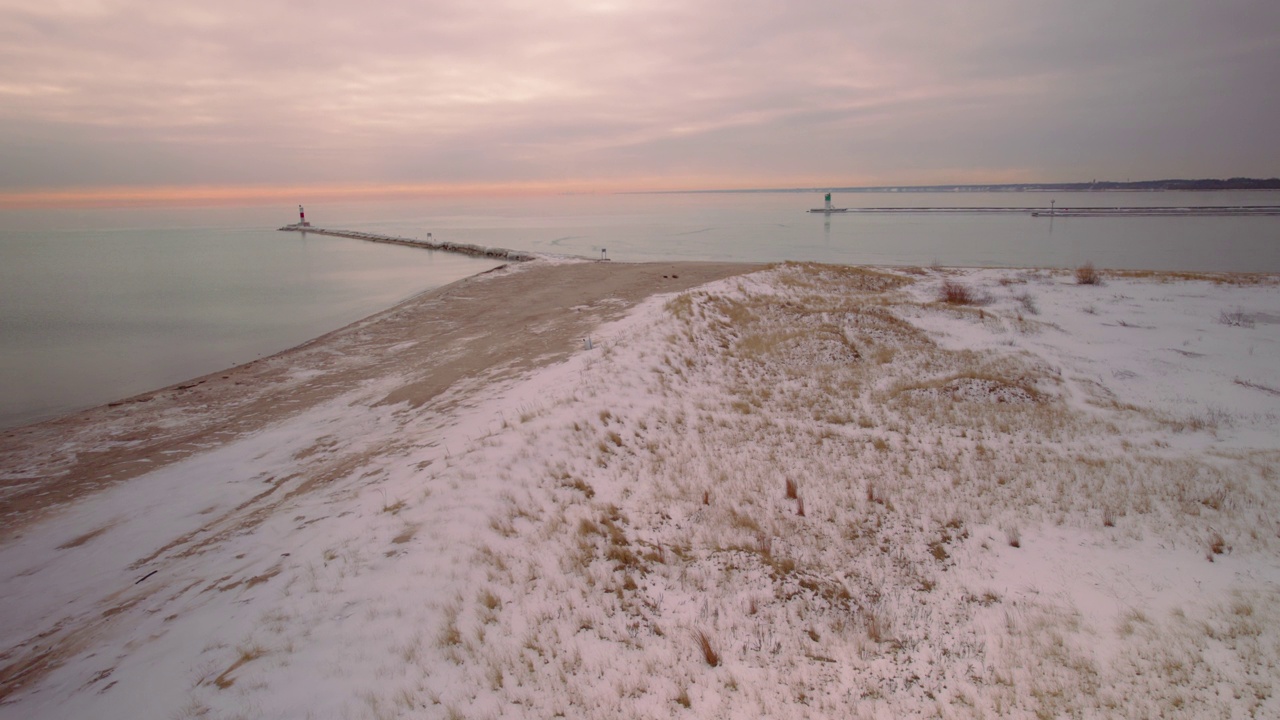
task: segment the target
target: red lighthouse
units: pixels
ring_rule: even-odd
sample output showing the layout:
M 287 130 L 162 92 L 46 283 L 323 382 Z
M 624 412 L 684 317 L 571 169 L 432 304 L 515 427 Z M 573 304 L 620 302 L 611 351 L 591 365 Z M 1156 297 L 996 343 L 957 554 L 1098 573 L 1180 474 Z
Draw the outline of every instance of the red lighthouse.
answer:
M 309 227 L 310 225 L 305 218 L 305 212 L 303 206 L 299 204 L 299 213 L 300 219 L 298 224 L 302 227 Z

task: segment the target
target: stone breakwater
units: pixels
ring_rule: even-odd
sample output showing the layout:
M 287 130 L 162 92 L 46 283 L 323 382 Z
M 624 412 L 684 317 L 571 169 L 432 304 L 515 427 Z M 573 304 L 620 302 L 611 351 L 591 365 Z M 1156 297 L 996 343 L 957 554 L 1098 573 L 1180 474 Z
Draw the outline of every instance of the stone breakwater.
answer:
M 279 231 L 292 231 L 355 239 L 383 243 L 403 245 L 441 251 L 458 253 L 472 256 L 520 262 L 534 260 L 537 256 L 531 253 L 503 248 L 488 247 L 470 244 L 384 235 L 359 231 L 326 229 L 295 224 L 278 228 Z
M 916 214 L 1029 214 L 1035 217 L 1142 217 L 1165 216 L 1280 216 L 1280 205 L 1251 205 L 1247 206 L 1149 206 L 1032 208 L 1021 206 L 977 206 L 901 207 L 823 208 L 809 209 L 809 213 L 889 214 L 907 215 Z

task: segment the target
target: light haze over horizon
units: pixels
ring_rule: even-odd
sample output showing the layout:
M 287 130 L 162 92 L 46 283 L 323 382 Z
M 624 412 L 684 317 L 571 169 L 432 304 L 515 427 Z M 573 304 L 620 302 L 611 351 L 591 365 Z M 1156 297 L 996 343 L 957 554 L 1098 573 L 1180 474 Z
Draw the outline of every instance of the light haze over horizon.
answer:
M 235 196 L 235 188 L 442 192 L 483 189 L 640 190 L 1207 178 L 1280 175 L 1280 92 L 1280 4 L 1273 0 L 1077 2 L 730 2 L 719 0 L 481 2 L 385 0 L 364 5 L 324 0 L 279 3 L 110 0 L 0 0 L 0 198 L 194 194 Z

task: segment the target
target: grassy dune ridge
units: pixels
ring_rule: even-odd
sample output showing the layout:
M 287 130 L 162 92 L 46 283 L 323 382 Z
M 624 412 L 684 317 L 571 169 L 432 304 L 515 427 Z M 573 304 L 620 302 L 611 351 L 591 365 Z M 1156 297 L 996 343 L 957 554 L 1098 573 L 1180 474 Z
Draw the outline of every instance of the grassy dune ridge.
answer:
M 1277 556 L 1275 449 L 1202 452 L 1169 441 L 1170 434 L 1211 433 L 1230 418 L 1184 418 L 1125 403 L 1020 347 L 1020 339 L 1061 331 L 1030 313 L 1015 291 L 976 310 L 930 299 L 941 271 L 910 275 L 855 268 L 790 265 L 671 299 L 645 332 L 660 343 L 620 339 L 594 360 L 566 407 L 532 409 L 510 430 L 516 445 L 560 447 L 490 525 L 496 532 L 477 557 L 489 570 L 480 598 L 457 597 L 447 630 L 435 639 L 465 681 L 435 690 L 442 702 L 464 714 L 528 709 L 532 715 L 595 707 L 600 717 L 680 713 L 681 707 L 723 716 L 1019 715 L 1053 717 L 1076 713 L 1142 716 L 1254 713 L 1275 707 L 1277 599 L 1274 584 L 1224 581 L 1222 591 L 1146 604 L 1136 594 L 1091 614 L 1072 598 L 1009 590 L 1004 569 L 1044 533 L 1063 531 L 1103 564 L 1092 569 L 1108 587 L 1124 587 L 1121 566 L 1155 555 L 1197 565 Z M 911 320 L 929 319 L 1007 338 L 1003 350 L 945 349 Z M 1029 274 L 992 290 L 1069 282 L 1047 274 Z M 1039 567 L 1038 573 L 1073 572 L 1076 568 Z

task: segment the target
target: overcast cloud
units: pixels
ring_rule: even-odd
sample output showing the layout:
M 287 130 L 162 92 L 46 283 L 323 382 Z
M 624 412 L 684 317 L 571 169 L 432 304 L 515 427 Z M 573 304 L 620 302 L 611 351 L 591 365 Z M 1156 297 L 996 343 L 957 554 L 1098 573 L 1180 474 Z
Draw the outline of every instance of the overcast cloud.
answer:
M 1274 0 L 1073 2 L 763 2 L 715 0 L 441 1 L 260 0 L 0 0 L 0 190 L 182 185 L 307 184 L 573 183 L 641 187 L 715 187 L 1249 176 L 1279 175 L 1280 2 Z

